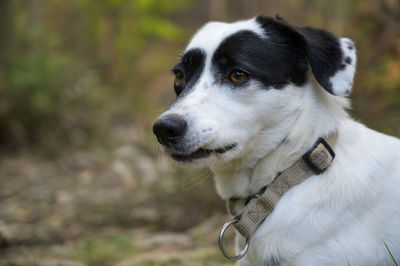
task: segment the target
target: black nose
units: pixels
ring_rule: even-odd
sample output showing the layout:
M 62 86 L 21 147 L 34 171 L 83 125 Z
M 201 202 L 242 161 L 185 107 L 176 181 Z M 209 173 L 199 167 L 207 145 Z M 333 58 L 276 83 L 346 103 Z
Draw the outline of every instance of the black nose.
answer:
M 175 144 L 177 140 L 177 138 L 183 135 L 186 129 L 187 125 L 186 121 L 182 117 L 177 115 L 172 115 L 174 116 L 169 116 L 162 119 L 157 120 L 155 124 L 153 126 L 153 131 L 155 135 L 156 135 L 159 142 L 164 145 L 168 145 Z

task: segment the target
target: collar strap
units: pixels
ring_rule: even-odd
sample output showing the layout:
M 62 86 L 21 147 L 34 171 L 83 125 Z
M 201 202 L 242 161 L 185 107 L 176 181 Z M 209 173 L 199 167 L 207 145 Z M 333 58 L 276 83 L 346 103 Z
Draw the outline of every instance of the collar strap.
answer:
M 268 186 L 261 189 L 259 193 L 246 198 L 247 203 L 244 203 L 244 208 L 240 214 L 235 217 L 236 222 L 233 225 L 242 236 L 246 238 L 251 237 L 258 227 L 263 221 L 272 212 L 274 207 L 285 192 L 304 181 L 309 177 L 324 172 L 331 164 L 335 156 L 334 152 L 327 142 L 323 138 L 319 138 L 312 148 L 291 166 L 276 177 Z M 230 205 L 233 202 L 227 201 L 229 210 L 233 211 Z

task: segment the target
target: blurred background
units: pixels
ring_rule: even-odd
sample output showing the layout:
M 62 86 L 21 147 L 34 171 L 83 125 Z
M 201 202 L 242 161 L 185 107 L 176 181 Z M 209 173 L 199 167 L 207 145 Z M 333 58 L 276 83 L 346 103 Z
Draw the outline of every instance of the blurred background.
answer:
M 178 167 L 162 154 L 152 134 L 152 124 L 161 112 L 174 98 L 170 70 L 192 35 L 201 25 L 211 20 L 233 21 L 261 14 L 270 15 L 279 14 L 292 23 L 323 28 L 340 36 L 353 38 L 358 48 L 358 70 L 352 95 L 353 105 L 352 115 L 374 129 L 400 137 L 400 2 L 396 0 L 341 0 L 333 1 L 299 0 L 276 1 L 272 0 L 71 0 L 0 0 L 0 265 L 26 266 L 39 265 L 105 265 L 231 265 L 220 254 L 216 244 L 217 232 L 226 219 L 224 202 L 216 196 L 211 173 L 207 170 L 186 170 Z

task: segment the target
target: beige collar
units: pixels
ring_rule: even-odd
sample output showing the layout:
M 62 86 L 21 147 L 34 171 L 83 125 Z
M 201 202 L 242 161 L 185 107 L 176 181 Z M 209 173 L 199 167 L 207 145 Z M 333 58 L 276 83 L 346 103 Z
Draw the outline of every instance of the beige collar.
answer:
M 283 194 L 293 187 L 299 184 L 311 176 L 320 174 L 326 170 L 331 164 L 335 156 L 334 152 L 330 146 L 336 142 L 337 137 L 337 133 L 330 135 L 326 142 L 323 138 L 319 138 L 313 147 L 291 166 L 280 174 L 267 186 L 263 188 L 256 194 L 243 199 L 231 199 L 227 200 L 228 211 L 235 216 L 234 219 L 226 223 L 221 231 L 219 241 L 221 250 L 226 258 L 232 260 L 238 260 L 246 253 L 248 246 L 249 240 L 258 227 L 269 215 Z M 247 239 L 246 246 L 239 255 L 232 257 L 225 253 L 222 241 L 223 235 L 226 229 L 232 224 L 241 235 Z

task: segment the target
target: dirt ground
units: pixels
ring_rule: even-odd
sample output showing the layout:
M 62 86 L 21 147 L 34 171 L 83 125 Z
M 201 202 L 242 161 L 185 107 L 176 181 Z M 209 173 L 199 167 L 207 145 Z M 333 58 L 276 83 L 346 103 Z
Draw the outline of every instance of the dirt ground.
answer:
M 0 266 L 41 266 L 116 265 L 120 266 L 153 265 L 231 265 L 219 252 L 216 239 L 219 229 L 227 218 L 223 202 L 217 197 L 213 188 L 213 182 L 208 171 L 188 172 L 174 166 L 168 159 L 148 148 L 131 141 L 123 141 L 111 148 L 97 148 L 89 151 L 72 150 L 55 157 L 41 156 L 32 152 L 22 152 L 11 155 L 1 155 L 0 162 Z

